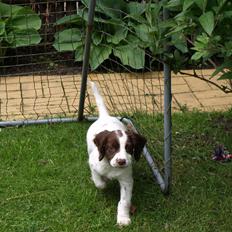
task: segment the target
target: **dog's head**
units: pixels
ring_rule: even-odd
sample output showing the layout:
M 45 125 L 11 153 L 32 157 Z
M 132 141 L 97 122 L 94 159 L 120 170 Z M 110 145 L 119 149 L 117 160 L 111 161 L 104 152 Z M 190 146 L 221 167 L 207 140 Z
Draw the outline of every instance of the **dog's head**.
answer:
M 140 155 L 146 142 L 146 139 L 142 136 L 134 132 L 130 131 L 123 131 L 119 130 L 113 131 L 109 131 L 105 130 L 97 134 L 94 139 L 94 142 L 98 149 L 99 153 L 99 161 L 100 161 L 105 157 L 109 162 L 112 167 L 120 167 L 122 168 L 131 165 L 133 156 L 136 161 L 138 161 L 140 157 Z

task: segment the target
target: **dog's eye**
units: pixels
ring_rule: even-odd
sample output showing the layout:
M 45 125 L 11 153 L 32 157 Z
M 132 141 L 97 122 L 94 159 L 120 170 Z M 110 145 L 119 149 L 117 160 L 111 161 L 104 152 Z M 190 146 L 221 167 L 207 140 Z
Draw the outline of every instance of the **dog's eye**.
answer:
M 115 152 L 115 148 L 113 147 L 107 147 L 106 149 L 107 153 L 114 153 Z

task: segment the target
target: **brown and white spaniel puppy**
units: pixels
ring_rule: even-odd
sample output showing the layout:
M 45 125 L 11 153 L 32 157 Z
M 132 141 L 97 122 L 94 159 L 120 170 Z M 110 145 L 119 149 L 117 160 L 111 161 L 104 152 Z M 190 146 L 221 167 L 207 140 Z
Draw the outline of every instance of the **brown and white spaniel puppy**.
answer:
M 126 126 L 119 120 L 115 117 L 110 116 L 108 113 L 103 100 L 95 84 L 91 81 L 92 88 L 99 112 L 99 119 L 93 123 L 88 130 L 87 135 L 87 143 L 89 158 L 89 164 L 93 181 L 96 187 L 103 190 L 106 186 L 106 180 L 111 179 L 118 179 L 120 186 L 120 199 L 117 210 L 117 224 L 121 226 L 128 225 L 131 223 L 130 216 L 130 212 L 132 192 L 133 185 L 132 168 L 132 159 L 139 160 L 141 153 L 146 142 L 146 139 L 142 136 L 130 130 L 128 131 Z

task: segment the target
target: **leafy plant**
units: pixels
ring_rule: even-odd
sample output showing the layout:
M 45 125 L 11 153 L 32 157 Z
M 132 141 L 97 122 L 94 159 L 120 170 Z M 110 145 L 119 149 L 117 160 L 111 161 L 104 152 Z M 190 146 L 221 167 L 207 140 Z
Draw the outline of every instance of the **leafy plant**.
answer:
M 38 32 L 41 26 L 41 20 L 37 14 L 29 8 L 15 5 L 11 5 L 0 2 L 0 56 L 3 57 L 7 48 L 12 48 L 33 45 L 40 43 L 41 38 Z
M 123 0 L 115 1 L 102 0 L 104 1 L 97 1 L 93 28 L 90 65 L 93 70 L 97 68 L 101 63 L 110 58 L 111 55 L 117 57 L 123 65 L 127 65 L 135 69 L 140 69 L 144 67 L 145 63 L 145 55 L 147 50 L 152 51 L 156 51 L 156 53 L 161 53 L 162 49 L 158 46 L 159 34 L 158 30 L 159 12 L 161 7 L 160 4 L 131 2 L 127 3 Z M 57 51 L 75 51 L 75 57 L 76 61 L 82 61 L 83 57 L 84 35 L 84 31 L 87 20 L 87 8 L 90 0 L 82 0 L 84 7 L 79 10 L 77 14 L 69 16 L 65 16 L 56 22 L 56 25 L 64 25 L 69 28 L 56 33 L 55 38 L 54 46 Z
M 137 69 L 145 68 L 145 57 L 151 55 L 157 60 L 168 63 L 175 72 L 179 72 L 183 69 L 191 67 L 193 70 L 200 68 L 204 65 L 213 66 L 216 70 L 212 78 L 217 74 L 221 74 L 221 79 L 228 79 L 232 80 L 232 26 L 231 22 L 232 16 L 232 2 L 228 0 L 169 0 L 151 1 L 143 3 L 121 0 L 116 1 L 110 0 L 97 0 L 92 37 L 92 43 L 90 63 L 92 69 L 96 69 L 103 61 L 109 59 L 112 55 L 118 58 L 122 64 Z M 83 8 L 79 10 L 77 14 L 65 17 L 57 21 L 56 25 L 69 27 L 58 32 L 55 37 L 54 47 L 59 51 L 75 51 L 75 60 L 80 62 L 83 58 L 84 30 L 86 26 L 87 18 L 87 9 L 89 0 L 82 0 Z M 162 20 L 162 13 L 163 9 L 168 9 L 170 17 L 166 20 Z M 225 92 L 232 92 L 232 86 L 217 86 Z M 193 76 L 211 83 L 211 79 L 206 79 L 201 76 L 197 76 L 195 70 Z M 168 46 L 171 48 L 167 50 L 163 49 Z M 75 31 L 75 35 L 71 33 Z
M 227 0 L 196 0 L 192 1 L 188 0 L 171 0 L 164 6 L 170 11 L 170 18 L 165 26 L 166 38 L 169 39 L 171 46 L 175 47 L 174 51 L 178 50 L 178 57 L 174 55 L 174 52 L 168 56 L 172 58 L 168 61 L 173 64 L 174 64 L 176 73 L 182 69 L 191 66 L 194 70 L 205 64 L 212 66 L 216 69 L 211 78 L 215 77 L 217 73 L 222 75 L 218 79 L 227 79 L 232 80 L 232 33 L 231 35 L 232 26 L 231 22 L 232 16 L 232 2 Z M 232 86 L 217 86 L 225 92 L 232 92 Z M 204 80 L 204 77 L 196 75 L 194 71 L 194 76 Z M 210 83 L 211 79 L 205 81 Z

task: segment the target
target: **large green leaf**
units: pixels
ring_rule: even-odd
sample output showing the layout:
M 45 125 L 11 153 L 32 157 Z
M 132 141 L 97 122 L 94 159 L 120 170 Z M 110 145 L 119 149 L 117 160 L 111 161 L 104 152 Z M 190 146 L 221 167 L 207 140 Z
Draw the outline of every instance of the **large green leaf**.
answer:
M 79 46 L 82 44 L 82 35 L 80 30 L 75 28 L 70 28 L 72 29 L 67 29 L 60 32 L 57 32 L 55 35 L 55 41 L 53 45 L 53 48 L 54 46 L 56 50 L 61 51 L 73 51 Z
M 26 30 L 15 30 L 10 32 L 7 37 L 7 41 L 10 42 L 10 47 L 20 47 L 25 46 L 34 45 L 38 44 L 41 40 L 41 38 L 37 30 L 33 29 L 28 29 Z
M 147 4 L 147 7 L 145 13 L 147 22 L 151 25 L 149 26 L 157 26 L 155 25 L 159 26 L 160 25 L 156 25 L 161 22 L 160 17 L 161 4 L 153 4 L 149 3 L 151 4 Z
M 132 2 L 129 2 L 127 5 L 127 9 L 129 10 L 127 10 L 130 15 L 136 17 L 134 16 L 139 16 L 143 14 L 146 10 L 146 6 L 148 6 L 144 3 Z
M 123 65 L 127 65 L 135 69 L 139 69 L 144 68 L 145 62 L 145 50 L 142 49 L 136 46 L 136 47 L 132 45 L 123 45 L 125 46 L 120 46 L 114 49 L 113 50 L 114 55 L 120 59 Z
M 84 48 L 84 44 L 82 45 L 81 45 L 76 48 L 75 55 L 75 61 L 82 61 L 83 59 Z
M 115 33 L 111 35 L 112 34 L 107 35 L 107 41 L 108 43 L 119 44 L 120 42 L 121 41 L 126 38 L 128 30 L 126 27 L 116 26 L 114 27 Z
M 96 31 L 95 30 L 92 34 L 92 40 L 94 44 L 94 45 L 98 45 L 102 42 L 104 35 L 103 33 Z
M 138 37 L 133 34 L 135 33 L 131 34 L 133 33 L 128 33 L 127 37 L 126 38 L 127 43 L 130 44 L 134 44 L 132 45 L 137 46 L 141 45 L 141 41 Z
M 104 61 L 109 58 L 110 53 L 111 55 L 112 49 L 111 47 L 102 45 L 96 46 L 93 45 L 91 48 L 90 61 L 90 65 L 92 70 L 94 70 Z
M 124 17 L 127 12 L 127 3 L 123 0 L 96 0 L 96 11 L 99 12 L 103 13 L 107 16 L 111 18 L 115 18 L 115 19 Z M 89 6 L 89 1 L 91 0 L 81 0 L 83 4 L 87 7 Z
M 207 5 L 207 0 L 194 0 L 194 1 L 199 8 L 204 12 L 205 12 L 205 9 Z
M 212 11 L 209 11 L 205 13 L 200 16 L 199 21 L 205 32 L 209 35 L 211 35 L 214 29 L 214 15 Z
M 83 18 L 78 14 L 72 14 L 74 15 L 69 15 L 65 16 L 60 19 L 56 21 L 55 25 L 71 24 L 73 23 L 78 24 L 78 25 L 83 23 Z
M 183 11 L 184 11 L 191 7 L 194 3 L 194 1 L 192 0 L 184 0 L 183 7 Z
M 149 45 L 147 42 L 144 42 L 139 38 L 135 35 L 131 33 L 128 33 L 128 34 L 125 40 L 126 43 L 131 45 L 135 47 L 141 47 L 139 48 L 144 49 L 148 47 Z M 154 41 L 151 43 L 149 44 L 151 45 L 155 45 L 156 43 L 156 41 Z
M 151 27 L 145 24 L 139 24 L 134 27 L 136 34 L 143 42 L 152 43 L 153 43 L 155 38 L 154 33 L 156 30 L 155 28 L 151 28 Z
M 106 17 L 103 18 L 101 14 L 99 15 L 100 14 L 95 14 L 94 17 L 94 22 L 99 24 L 99 23 L 112 24 L 116 24 L 114 23 L 118 24 L 123 21 L 120 20 L 122 19 L 117 18 L 107 19 L 109 18 L 105 19 Z M 86 22 L 88 22 L 88 11 L 85 7 L 84 9 L 79 9 L 77 15 L 81 18 Z M 103 12 L 102 14 L 104 14 Z
M 41 20 L 39 16 L 29 8 L 25 7 L 16 12 L 9 21 L 8 23 L 10 28 L 14 28 L 22 30 L 34 28 L 33 29 L 39 30 L 41 26 Z
M 22 9 L 23 7 L 11 4 L 7 4 L 0 2 L 0 18 L 6 17 L 10 17 L 15 14 L 18 10 Z

